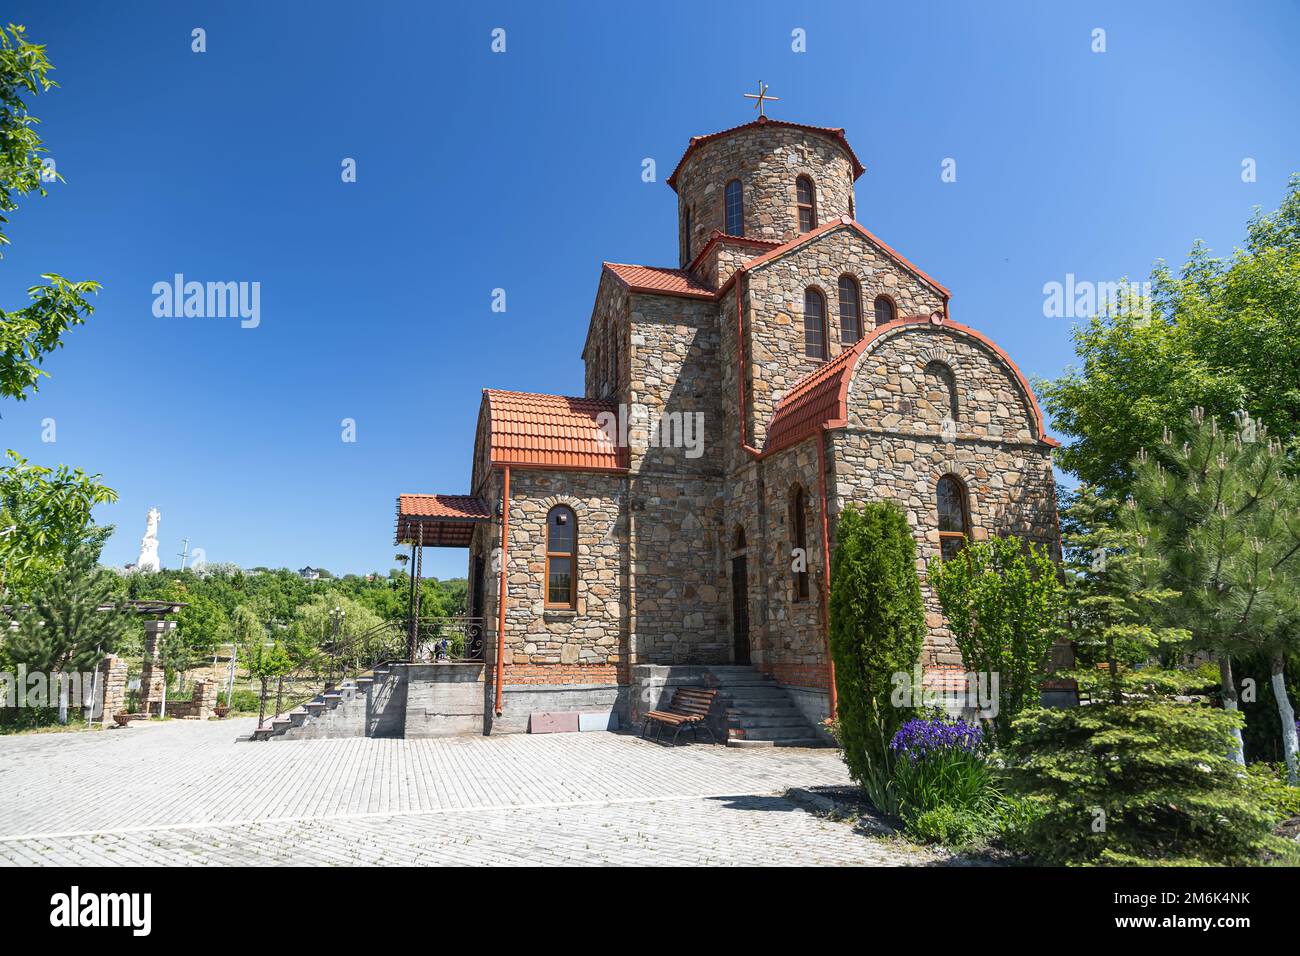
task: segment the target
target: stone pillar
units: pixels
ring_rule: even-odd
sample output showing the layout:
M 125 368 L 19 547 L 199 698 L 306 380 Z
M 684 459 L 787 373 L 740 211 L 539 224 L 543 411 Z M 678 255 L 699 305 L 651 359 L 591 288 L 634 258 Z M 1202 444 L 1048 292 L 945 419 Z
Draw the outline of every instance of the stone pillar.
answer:
M 139 697 L 139 709 L 141 713 L 148 714 L 159 709 L 162 704 L 164 681 L 164 670 L 159 659 L 161 642 L 176 628 L 176 621 L 160 620 L 147 620 L 145 624 L 144 651 Z
M 113 725 L 113 715 L 125 709 L 125 699 L 128 670 L 127 662 L 110 653 L 100 663 L 96 679 L 98 684 L 96 698 L 92 703 L 92 714 L 91 725 L 99 724 L 105 726 Z
M 216 703 L 218 686 L 217 682 L 207 679 L 198 679 L 193 686 L 193 690 L 190 715 L 202 720 L 206 720 L 212 717 Z

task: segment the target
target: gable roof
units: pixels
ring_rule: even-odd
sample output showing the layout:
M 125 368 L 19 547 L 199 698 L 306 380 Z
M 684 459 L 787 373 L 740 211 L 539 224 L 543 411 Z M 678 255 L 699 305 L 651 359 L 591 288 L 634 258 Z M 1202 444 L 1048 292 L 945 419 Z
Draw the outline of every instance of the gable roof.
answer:
M 839 228 L 852 228 L 904 268 L 938 292 L 947 300 L 952 292 L 855 220 L 846 216 L 831 220 L 744 263 L 718 290 L 719 295 L 729 287 L 741 273 L 750 271 L 791 252 L 803 245 Z
M 849 158 L 853 166 L 855 180 L 865 172 L 865 168 L 848 143 L 843 128 L 833 128 L 807 125 L 760 116 L 754 121 L 710 134 L 692 137 L 686 150 L 666 182 L 676 192 L 676 179 L 683 166 L 692 154 L 702 145 L 755 127 L 772 126 L 797 129 L 818 134 L 830 140 L 842 148 Z
M 713 287 L 703 282 L 688 270 L 628 264 L 604 262 L 602 266 L 632 292 L 673 295 L 693 298 L 714 299 L 716 291 Z
M 612 400 L 483 389 L 484 409 L 488 417 L 489 459 L 491 463 L 578 470 L 626 471 L 627 464 L 625 452 L 608 439 L 599 418 L 602 414 L 618 415 L 618 404 Z
M 843 352 L 834 359 L 800 379 L 778 405 L 770 421 L 762 454 L 768 455 L 792 446 L 816 434 L 821 427 L 836 428 L 847 424 L 848 389 L 859 358 L 886 334 L 911 325 L 924 325 L 932 320 L 927 316 L 908 316 L 876 327 L 851 348 Z M 941 327 L 973 338 L 994 352 L 1009 369 L 1020 386 L 1030 410 L 1038 440 L 1053 447 L 1060 443 L 1046 435 L 1041 412 L 1033 392 L 1020 370 L 1005 352 L 981 332 L 946 319 Z

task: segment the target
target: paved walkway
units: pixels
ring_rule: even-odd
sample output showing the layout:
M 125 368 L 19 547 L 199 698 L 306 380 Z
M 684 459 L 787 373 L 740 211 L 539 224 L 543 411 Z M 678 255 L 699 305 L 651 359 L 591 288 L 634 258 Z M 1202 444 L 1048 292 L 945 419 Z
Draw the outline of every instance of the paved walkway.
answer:
M 890 865 L 930 862 L 932 855 L 903 844 L 867 837 L 846 824 L 819 819 L 779 796 L 788 788 L 844 783 L 847 778 L 837 753 L 827 750 L 740 750 L 704 745 L 669 749 L 628 736 L 600 733 L 396 740 L 243 741 L 253 720 L 220 722 L 176 721 L 103 732 L 0 737 L 0 864 L 180 864 L 817 864 Z

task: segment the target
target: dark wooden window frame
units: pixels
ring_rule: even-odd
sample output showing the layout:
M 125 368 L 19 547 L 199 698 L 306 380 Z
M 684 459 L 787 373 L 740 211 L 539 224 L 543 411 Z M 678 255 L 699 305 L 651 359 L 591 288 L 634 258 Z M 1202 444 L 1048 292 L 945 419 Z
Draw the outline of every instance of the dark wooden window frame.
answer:
M 546 546 L 544 573 L 544 608 L 552 610 L 576 610 L 578 589 L 578 523 L 576 513 L 566 505 L 556 505 L 547 512 L 545 527 Z M 567 559 L 569 563 L 569 579 L 570 585 L 569 602 L 552 602 L 551 597 L 552 559 Z M 567 551 L 553 551 L 551 547 L 551 518 L 558 513 L 566 513 L 571 523 L 571 549 Z
M 955 475 L 945 474 L 936 481 L 936 512 L 940 543 L 940 558 L 946 561 L 950 556 L 954 556 L 969 542 L 970 526 L 969 493 L 965 482 Z M 958 515 L 961 526 L 961 531 L 945 530 L 943 526 L 943 519 L 940 509 L 940 491 L 946 481 L 955 485 L 958 497 L 959 509 Z M 958 545 L 951 555 L 944 555 L 945 545 L 947 541 L 953 541 Z
M 879 319 L 879 310 L 878 305 L 882 300 L 888 304 L 890 317 L 887 321 L 892 321 L 898 319 L 898 309 L 897 304 L 891 295 L 880 293 L 873 300 L 873 319 L 877 327 L 883 324 Z
M 806 233 L 816 228 L 817 224 L 816 199 L 816 188 L 815 183 L 811 177 L 805 174 L 801 174 L 796 179 L 796 203 L 797 221 L 800 233 Z M 800 187 L 802 183 L 807 183 L 808 201 L 804 202 L 800 194 Z M 808 225 L 804 226 L 804 217 L 805 211 L 807 215 Z
M 809 573 L 807 569 L 808 561 L 806 510 L 806 496 L 802 486 L 796 485 L 792 492 L 790 502 L 790 512 L 792 547 L 803 551 L 805 562 L 805 570 L 801 572 L 793 572 L 793 601 L 797 603 L 807 601 L 810 595 Z
M 803 332 L 804 336 L 804 356 L 815 361 L 823 362 L 829 360 L 829 341 L 826 297 L 820 289 L 814 286 L 810 286 L 805 289 L 803 314 L 804 324 Z M 818 320 L 818 333 L 821 338 L 820 354 L 811 354 L 809 350 L 809 323 L 810 319 L 809 304 L 813 297 L 819 303 L 820 313 Z

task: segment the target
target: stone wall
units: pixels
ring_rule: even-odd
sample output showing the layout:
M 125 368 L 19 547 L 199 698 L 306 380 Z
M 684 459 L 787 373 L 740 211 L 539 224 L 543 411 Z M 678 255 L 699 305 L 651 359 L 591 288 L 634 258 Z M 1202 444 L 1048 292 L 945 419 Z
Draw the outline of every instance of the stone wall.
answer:
M 943 297 L 852 227 L 847 225 L 747 272 L 744 283 L 747 336 L 746 347 L 747 371 L 752 381 L 748 426 L 754 447 L 762 448 L 768 423 L 781 399 L 797 381 L 825 363 L 805 355 L 804 322 L 804 297 L 806 288 L 815 287 L 821 291 L 826 305 L 827 340 L 830 359 L 852 344 L 841 339 L 838 304 L 838 278 L 847 272 L 857 280 L 861 289 L 864 330 L 874 327 L 871 306 L 878 294 L 887 294 L 894 300 L 898 316 L 928 314 L 943 308 Z
M 589 398 L 615 398 L 625 395 L 628 378 L 628 337 L 627 318 L 629 310 L 629 295 L 626 287 L 607 270 L 603 269 L 582 355 L 585 369 L 584 395 Z
M 832 433 L 832 518 L 849 503 L 892 499 L 901 506 L 917 536 L 918 560 L 930 629 L 923 664 L 956 665 L 962 663 L 944 625 L 940 608 L 925 583 L 925 564 L 939 552 L 936 482 L 945 475 L 956 475 L 967 487 L 971 538 L 977 541 L 1007 534 L 1042 544 L 1060 556 L 1050 447 L 1038 440 L 1027 397 L 1006 365 L 981 343 L 950 328 L 918 324 L 896 332 L 860 358 L 849 389 L 849 427 Z M 959 415 L 945 435 L 941 422 L 944 403 L 926 396 L 934 391 L 923 373 L 928 362 L 942 360 L 953 369 L 959 395 Z
M 168 699 L 166 703 L 166 716 L 174 718 L 207 720 L 214 715 L 218 691 L 218 682 L 207 679 L 199 679 L 193 683 L 191 699 L 187 701 Z
M 704 248 L 713 229 L 725 231 L 725 186 L 732 178 L 742 183 L 744 236 L 785 241 L 799 233 L 795 178 L 807 174 L 816 188 L 816 224 L 850 214 L 854 191 L 853 164 L 842 143 L 836 137 L 783 126 L 771 125 L 743 129 L 701 145 L 677 172 L 679 259 L 683 269 Z M 691 208 L 690 256 L 685 231 L 685 209 Z
M 622 475 L 512 469 L 507 580 L 510 589 L 506 613 L 505 664 L 618 664 L 626 658 L 625 613 L 626 550 L 622 533 L 626 500 L 626 481 Z M 549 608 L 545 605 L 547 512 L 557 505 L 566 505 L 574 511 L 578 534 L 576 609 Z M 492 583 L 489 614 L 496 611 L 496 583 Z M 491 623 L 491 640 L 495 642 L 495 615 Z M 499 537 L 500 524 L 493 520 L 491 526 Z
M 158 713 L 162 705 L 163 691 L 165 676 L 159 657 L 161 644 L 176 627 L 178 622 L 166 620 L 146 620 L 145 627 L 143 662 L 140 684 L 138 709 L 141 714 Z

